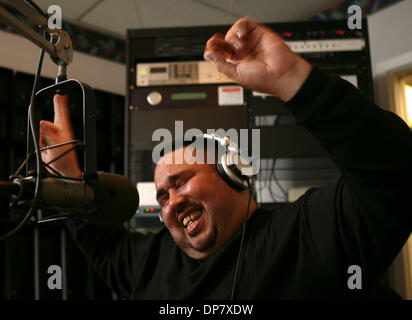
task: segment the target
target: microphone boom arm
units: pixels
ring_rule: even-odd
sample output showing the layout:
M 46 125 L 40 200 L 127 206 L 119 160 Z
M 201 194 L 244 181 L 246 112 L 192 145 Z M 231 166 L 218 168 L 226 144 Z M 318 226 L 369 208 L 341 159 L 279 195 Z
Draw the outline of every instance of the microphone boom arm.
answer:
M 73 58 L 73 49 L 71 40 L 69 34 L 65 31 L 61 29 L 48 29 L 48 19 L 41 14 L 26 2 L 23 0 L 0 0 L 0 19 L 4 20 L 7 24 L 11 26 L 23 36 L 47 52 L 55 64 L 59 65 L 59 73 L 58 78 L 64 79 L 66 66 L 72 62 Z M 32 21 L 38 26 L 46 31 L 50 36 L 50 41 L 46 40 L 38 33 L 25 24 L 7 10 L 7 6 L 12 7 L 20 13 Z

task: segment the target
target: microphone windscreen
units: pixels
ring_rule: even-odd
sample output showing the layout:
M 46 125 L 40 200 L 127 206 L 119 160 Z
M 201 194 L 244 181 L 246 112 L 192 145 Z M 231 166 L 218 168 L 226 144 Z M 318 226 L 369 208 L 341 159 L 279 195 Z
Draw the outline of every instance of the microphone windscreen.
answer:
M 91 223 L 101 225 L 110 225 L 119 224 L 129 220 L 136 214 L 139 204 L 139 197 L 136 185 L 122 175 L 113 174 L 104 172 L 97 172 L 97 183 L 91 187 L 93 187 L 95 194 L 95 204 L 97 207 L 96 211 L 89 214 L 84 219 Z

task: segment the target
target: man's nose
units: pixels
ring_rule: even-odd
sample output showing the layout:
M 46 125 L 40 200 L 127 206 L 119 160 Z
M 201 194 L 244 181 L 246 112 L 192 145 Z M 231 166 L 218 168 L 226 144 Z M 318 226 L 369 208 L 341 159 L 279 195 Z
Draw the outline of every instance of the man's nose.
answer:
M 185 197 L 180 194 L 177 190 L 173 189 L 169 191 L 169 210 L 177 214 L 184 209 L 185 201 Z

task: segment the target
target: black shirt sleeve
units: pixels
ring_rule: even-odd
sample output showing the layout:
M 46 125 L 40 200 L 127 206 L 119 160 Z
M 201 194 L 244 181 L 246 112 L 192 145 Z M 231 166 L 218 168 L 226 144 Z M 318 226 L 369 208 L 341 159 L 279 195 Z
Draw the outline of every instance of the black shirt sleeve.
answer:
M 129 233 L 125 228 L 123 224 L 110 226 L 104 226 L 91 224 L 79 219 L 72 219 L 68 221 L 67 226 L 74 240 L 80 249 L 94 269 L 102 278 L 110 288 L 114 292 L 122 298 L 129 298 L 133 292 L 139 285 L 144 286 L 145 282 L 150 281 L 156 272 L 156 268 L 159 257 L 159 252 L 169 252 L 173 249 L 170 246 L 171 242 L 164 230 L 156 234 L 151 233 L 143 234 L 137 232 L 133 233 Z
M 306 196 L 305 224 L 310 232 L 314 246 L 325 264 L 334 263 L 340 264 L 342 271 L 347 270 L 350 265 L 355 264 L 361 267 L 365 287 L 373 287 L 391 263 L 407 239 L 412 229 L 412 134 L 410 128 L 396 115 L 380 108 L 367 100 L 354 86 L 335 75 L 327 75 L 315 66 L 308 78 L 298 92 L 286 105 L 295 116 L 299 124 L 308 129 L 317 139 L 340 170 L 342 178 L 335 185 L 310 191 Z
M 122 225 L 106 227 L 90 224 L 78 219 L 72 219 L 68 221 L 67 226 L 74 240 L 80 249 L 94 269 L 106 282 L 112 291 L 121 296 L 128 296 L 131 290 L 132 274 L 132 267 L 128 261 L 123 258 L 123 254 L 127 251 L 128 241 L 129 236 Z

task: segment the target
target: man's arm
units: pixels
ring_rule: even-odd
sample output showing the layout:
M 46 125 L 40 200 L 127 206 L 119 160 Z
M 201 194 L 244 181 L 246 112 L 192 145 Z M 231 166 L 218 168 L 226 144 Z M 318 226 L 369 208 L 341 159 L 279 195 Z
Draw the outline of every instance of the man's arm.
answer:
M 310 73 L 312 66 L 305 60 L 291 51 L 291 50 L 280 36 L 270 29 L 253 21 L 246 17 L 237 21 L 229 30 L 226 35 L 220 34 L 216 34 L 210 38 L 206 45 L 204 56 L 205 60 L 215 63 L 219 71 L 224 73 L 241 85 L 249 89 L 274 95 L 285 101 L 289 100 L 294 96 Z
M 242 18 L 232 26 L 226 35 L 215 34 L 207 44 L 204 56 L 206 60 L 215 62 L 219 70 L 249 89 L 272 94 L 280 98 L 295 116 L 299 124 L 305 126 L 318 140 L 341 171 L 342 178 L 336 185 L 311 192 L 304 196 L 306 210 L 302 220 L 310 234 L 309 239 L 319 251 L 327 270 L 336 270 L 338 264 L 347 269 L 350 263 L 362 265 L 368 286 L 373 286 L 391 262 L 411 232 L 412 222 L 412 171 L 412 133 L 402 120 L 392 113 L 383 110 L 367 100 L 352 85 L 336 76 L 328 76 L 292 52 L 280 37 L 273 31 L 246 18 Z M 335 263 L 336 268 L 331 267 L 330 263 Z
M 407 239 L 412 229 L 412 203 L 410 199 L 412 192 L 412 133 L 406 124 L 396 115 L 380 108 L 365 99 L 361 93 L 349 83 L 336 76 L 329 76 L 315 67 L 309 77 L 295 96 L 286 105 L 296 117 L 298 123 L 306 127 L 317 139 L 340 170 L 342 178 L 336 185 L 317 190 L 307 197 L 307 223 L 311 236 L 327 266 L 329 258 L 339 262 L 341 271 L 347 274 L 348 266 L 358 265 L 362 268 L 363 288 L 372 289 L 389 266 Z
M 100 226 L 87 223 L 79 219 L 71 218 L 66 224 L 75 242 L 95 271 L 101 276 L 112 291 L 122 297 L 128 297 L 132 291 L 133 281 L 132 271 L 136 267 L 132 265 L 132 259 L 125 259 L 129 254 L 131 243 L 130 239 L 132 235 L 128 234 L 122 225 L 112 226 Z
M 74 240 L 89 262 L 97 272 L 106 282 L 113 291 L 123 297 L 127 297 L 131 294 L 133 286 L 137 283 L 137 279 L 146 271 L 144 262 L 148 255 L 149 248 L 153 243 L 154 237 L 128 233 L 122 224 L 105 227 L 84 222 L 83 220 L 72 218 L 67 222 L 67 226 Z M 68 96 L 54 95 L 54 122 L 40 121 L 40 146 L 43 147 L 62 143 L 74 140 L 74 136 L 71 123 L 68 102 Z M 57 161 L 53 162 L 50 166 L 64 176 L 69 177 L 80 178 L 82 174 L 75 150 L 71 151 Z M 70 147 L 70 146 L 43 151 L 41 155 L 44 162 L 52 160 Z M 135 261 L 142 262 L 137 266 Z

